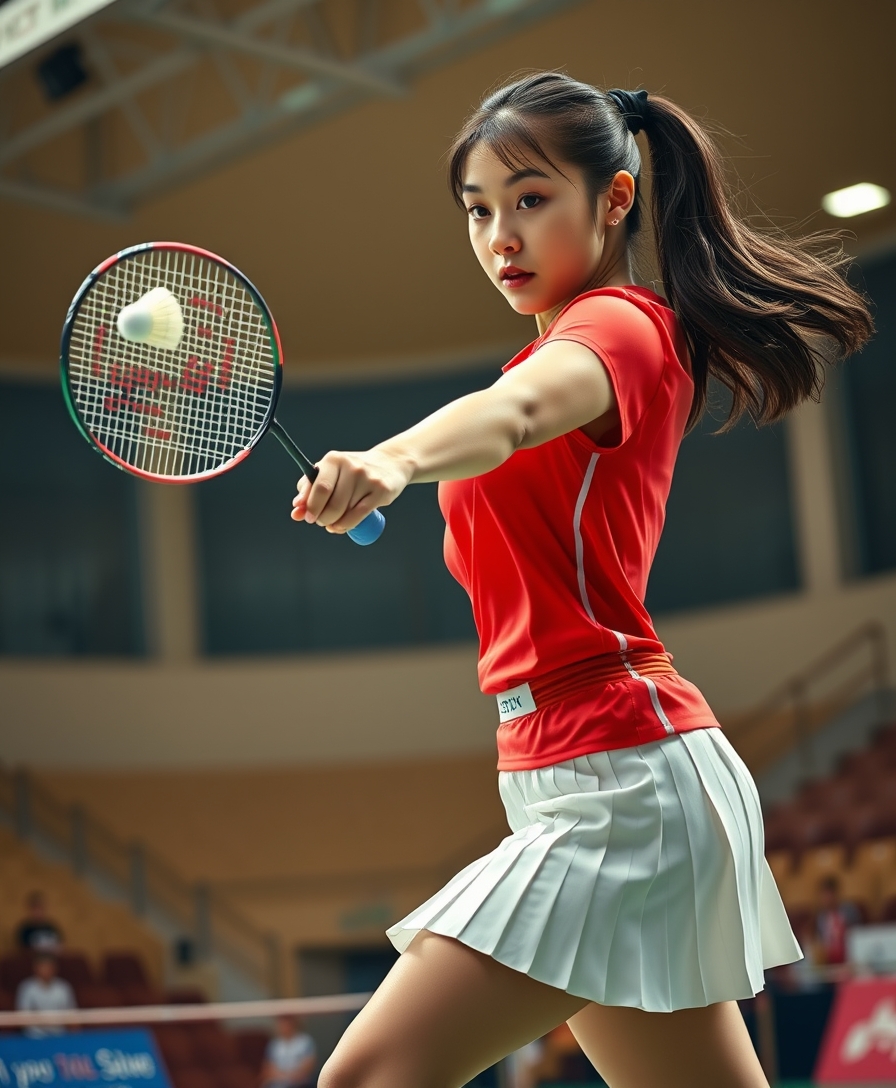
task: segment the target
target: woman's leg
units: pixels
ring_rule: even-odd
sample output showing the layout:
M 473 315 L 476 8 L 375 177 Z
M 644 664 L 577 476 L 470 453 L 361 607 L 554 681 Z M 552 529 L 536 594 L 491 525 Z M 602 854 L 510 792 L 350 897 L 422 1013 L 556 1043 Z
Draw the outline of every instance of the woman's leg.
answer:
M 612 1088 L 769 1088 L 736 1002 L 728 1001 L 701 1008 L 679 1010 L 671 1013 L 649 1013 L 638 1009 L 590 1004 L 569 1020 L 570 1028 L 589 1059 Z
M 582 1009 L 588 1003 L 511 969 L 453 939 L 425 932 L 420 933 L 346 1032 L 320 1073 L 319 1088 L 459 1088 L 481 1071 L 524 1044 L 544 1034 Z

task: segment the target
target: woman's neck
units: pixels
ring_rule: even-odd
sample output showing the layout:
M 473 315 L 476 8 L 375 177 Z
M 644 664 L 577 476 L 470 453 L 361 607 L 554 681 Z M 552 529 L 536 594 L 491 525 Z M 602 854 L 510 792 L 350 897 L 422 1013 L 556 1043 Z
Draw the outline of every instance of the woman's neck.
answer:
M 549 310 L 535 315 L 539 335 L 543 334 L 557 316 L 573 299 L 586 292 L 606 287 L 627 286 L 634 284 L 634 279 L 629 258 L 627 252 L 610 268 L 598 268 L 593 276 L 574 294 Z

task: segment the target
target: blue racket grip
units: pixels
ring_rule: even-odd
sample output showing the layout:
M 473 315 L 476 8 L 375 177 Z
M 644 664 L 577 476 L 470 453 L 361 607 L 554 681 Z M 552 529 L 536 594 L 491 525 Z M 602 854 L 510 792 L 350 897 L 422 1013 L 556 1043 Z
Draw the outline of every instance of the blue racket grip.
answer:
M 379 539 L 385 527 L 385 518 L 379 510 L 374 510 L 355 528 L 348 530 L 347 534 L 356 544 L 364 546 L 371 544 Z

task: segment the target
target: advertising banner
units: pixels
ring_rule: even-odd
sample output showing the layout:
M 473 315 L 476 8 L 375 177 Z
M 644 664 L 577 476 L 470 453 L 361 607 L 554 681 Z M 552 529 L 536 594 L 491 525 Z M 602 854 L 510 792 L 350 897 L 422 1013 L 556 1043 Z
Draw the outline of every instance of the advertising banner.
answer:
M 896 978 L 856 980 L 842 984 L 838 991 L 825 1032 L 815 1073 L 815 1081 L 821 1085 L 896 1085 Z
M 18 1036 L 0 1036 L 0 1088 L 172 1088 L 151 1033 L 144 1029 L 64 1033 L 37 1038 Z
M 60 34 L 110 4 L 114 0 L 7 0 L 0 10 L 0 68 Z

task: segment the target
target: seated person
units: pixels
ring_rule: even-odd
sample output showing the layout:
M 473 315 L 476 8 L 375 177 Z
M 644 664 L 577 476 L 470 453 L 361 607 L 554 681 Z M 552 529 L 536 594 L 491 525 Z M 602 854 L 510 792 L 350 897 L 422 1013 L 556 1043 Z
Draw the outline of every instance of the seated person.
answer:
M 545 1054 L 545 1046 L 541 1039 L 530 1042 L 507 1057 L 507 1074 L 508 1088 L 535 1088 L 541 1078 L 540 1074 Z
M 30 892 L 26 899 L 26 916 L 17 928 L 15 939 L 17 946 L 23 949 L 35 951 L 42 950 L 59 950 L 62 945 L 62 933 L 58 925 L 49 918 L 44 893 L 38 890 Z
M 819 886 L 819 908 L 815 915 L 816 945 L 821 963 L 828 965 L 845 964 L 847 957 L 846 936 L 848 929 L 861 922 L 861 915 L 858 909 L 853 903 L 842 901 L 840 897 L 840 885 L 836 876 L 830 875 L 821 880 Z
M 261 1088 L 302 1088 L 312 1085 L 316 1064 L 316 1049 L 312 1037 L 301 1030 L 301 1024 L 295 1016 L 283 1015 L 276 1018 L 276 1034 L 268 1044 L 260 1080 Z
M 41 951 L 35 955 L 32 976 L 22 981 L 17 989 L 15 1001 L 16 1009 L 22 1011 L 56 1011 L 77 1008 L 74 992 L 69 983 L 57 976 L 56 959 L 52 952 Z M 25 1028 L 23 1033 L 32 1038 L 37 1038 L 64 1033 L 65 1029 L 62 1025 L 42 1025 Z

